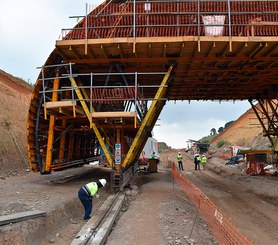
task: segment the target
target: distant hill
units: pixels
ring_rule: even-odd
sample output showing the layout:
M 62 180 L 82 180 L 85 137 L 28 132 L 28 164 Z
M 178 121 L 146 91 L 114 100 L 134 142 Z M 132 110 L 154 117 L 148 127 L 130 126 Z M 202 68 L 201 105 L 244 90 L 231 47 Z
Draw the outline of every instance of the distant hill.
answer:
M 32 91 L 32 87 L 22 80 L 11 75 L 1 70 L 0 71 L 0 133 L 1 137 L 0 140 L 0 177 L 3 175 L 9 175 L 18 173 L 28 168 L 25 163 L 16 145 L 17 143 L 27 160 L 27 138 L 26 133 L 27 117 Z
M 252 108 L 251 108 L 242 115 L 231 125 L 222 132 L 214 137 L 209 144 L 217 144 L 218 141 L 222 140 L 227 142 L 222 146 L 226 148 L 233 145 L 236 145 L 245 147 L 249 147 L 255 149 L 268 149 L 272 147 L 267 137 L 263 137 L 263 130 Z
M 164 142 L 158 142 L 158 151 L 160 152 L 166 149 L 167 149 L 171 148 Z

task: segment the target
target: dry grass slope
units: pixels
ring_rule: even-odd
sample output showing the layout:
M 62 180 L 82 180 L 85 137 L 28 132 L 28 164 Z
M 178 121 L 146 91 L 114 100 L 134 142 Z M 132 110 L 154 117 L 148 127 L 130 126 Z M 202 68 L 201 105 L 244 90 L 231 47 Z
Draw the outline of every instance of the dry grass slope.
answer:
M 222 140 L 226 142 L 223 147 L 227 148 L 233 145 L 237 145 L 245 147 L 249 147 L 255 149 L 267 149 L 271 148 L 269 140 L 265 137 L 263 137 L 263 133 L 262 128 L 252 108 L 251 108 L 242 115 L 230 126 L 224 131 L 219 134 L 212 139 L 211 144 L 217 144 L 218 141 Z

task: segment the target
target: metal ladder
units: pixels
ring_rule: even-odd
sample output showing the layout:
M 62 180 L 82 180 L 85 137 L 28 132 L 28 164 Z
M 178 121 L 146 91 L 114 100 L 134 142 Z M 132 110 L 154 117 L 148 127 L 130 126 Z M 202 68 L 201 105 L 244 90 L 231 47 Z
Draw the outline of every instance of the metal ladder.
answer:
M 116 173 L 116 171 L 114 170 L 112 171 L 111 172 L 111 190 L 120 190 L 122 185 L 122 173 Z

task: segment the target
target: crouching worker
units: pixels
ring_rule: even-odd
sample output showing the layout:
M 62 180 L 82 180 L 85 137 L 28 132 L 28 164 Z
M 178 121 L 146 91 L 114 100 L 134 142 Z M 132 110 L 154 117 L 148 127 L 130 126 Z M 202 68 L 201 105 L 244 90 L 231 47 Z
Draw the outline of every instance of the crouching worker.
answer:
M 95 182 L 91 182 L 85 185 L 79 190 L 78 195 L 79 198 L 84 207 L 85 211 L 85 216 L 84 214 L 83 220 L 86 221 L 90 219 L 90 215 L 93 207 L 92 202 L 93 197 L 96 196 L 98 199 L 98 192 L 99 188 L 101 188 L 105 186 L 107 181 L 104 179 L 100 179 Z

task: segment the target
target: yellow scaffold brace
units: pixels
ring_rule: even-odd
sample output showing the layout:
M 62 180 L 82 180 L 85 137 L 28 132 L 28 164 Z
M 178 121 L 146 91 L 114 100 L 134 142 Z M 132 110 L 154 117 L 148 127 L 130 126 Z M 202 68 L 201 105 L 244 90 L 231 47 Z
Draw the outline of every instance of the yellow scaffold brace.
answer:
M 86 103 L 85 102 L 81 92 L 75 80 L 72 76 L 69 76 L 69 78 L 74 89 L 82 106 L 85 113 L 90 123 L 90 127 L 93 128 L 95 134 L 103 150 L 108 162 L 110 166 L 113 166 L 113 160 L 106 146 L 102 136 L 101 135 L 96 125 L 92 121 L 92 119 L 90 115 L 90 112 Z
M 173 68 L 173 65 L 171 65 L 168 70 L 164 77 L 158 90 L 145 117 L 144 118 L 134 140 L 133 141 L 131 146 L 122 164 L 123 169 L 124 168 L 134 162 L 139 156 L 148 138 L 148 133 L 146 132 L 146 128 L 152 129 L 155 124 L 158 117 L 165 103 L 166 102 L 161 100 L 165 95 L 167 90 L 167 86 L 171 72 Z

